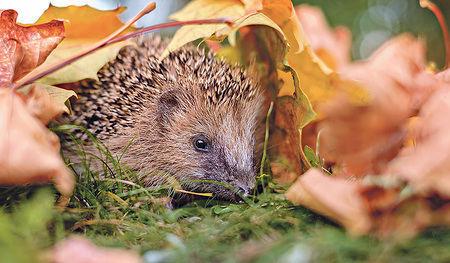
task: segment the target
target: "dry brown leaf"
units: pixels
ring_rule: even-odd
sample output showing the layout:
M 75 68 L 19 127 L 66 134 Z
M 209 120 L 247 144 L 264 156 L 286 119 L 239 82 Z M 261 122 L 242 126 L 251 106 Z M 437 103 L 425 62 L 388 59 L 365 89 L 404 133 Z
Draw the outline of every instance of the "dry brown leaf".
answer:
M 299 175 L 302 173 L 301 155 L 301 141 L 300 132 L 306 122 L 304 118 L 314 118 L 307 115 L 310 111 L 310 106 L 308 100 L 304 98 L 293 98 L 289 96 L 282 96 L 284 97 L 277 98 L 275 124 L 278 128 L 278 132 L 272 135 L 271 139 L 276 145 L 272 151 L 276 150 L 279 152 L 276 157 L 286 159 L 292 171 Z M 284 181 L 289 180 L 290 173 L 277 174 L 275 170 L 271 170 L 274 172 L 274 178 L 278 181 Z
M 0 184 L 6 185 L 15 184 L 45 183 L 51 180 L 54 181 L 57 188 L 64 195 L 69 195 L 73 189 L 74 183 L 74 179 L 72 175 L 66 167 L 60 156 L 59 149 L 59 140 L 57 136 L 51 132 L 39 121 L 31 115 L 25 102 L 17 95 L 7 88 L 0 91 Z
M 350 63 L 350 55 L 352 38 L 350 30 L 348 28 L 341 26 L 332 30 L 328 24 L 323 13 L 320 8 L 314 7 L 305 4 L 295 7 L 296 14 L 303 28 L 303 30 L 308 39 L 310 44 L 314 51 L 321 60 L 324 61 L 327 66 L 333 70 L 335 70 L 341 66 Z
M 16 24 L 17 12 L 13 10 L 5 10 L 0 13 L 0 65 L 0 87 L 9 86 L 11 82 L 19 79 L 44 62 L 44 61 L 53 49 L 63 40 L 65 35 L 63 22 L 58 20 L 54 20 L 50 22 L 43 24 L 26 27 L 22 26 Z
M 83 238 L 77 237 L 72 237 L 64 240 L 58 244 L 53 248 L 51 258 L 53 263 L 126 263 L 142 263 L 144 262 L 136 252 L 113 248 L 104 248 L 95 246 L 93 243 Z
M 373 223 L 373 232 L 377 233 L 379 237 L 386 237 L 390 238 L 394 237 L 398 239 L 410 238 L 414 236 L 421 230 L 430 226 L 444 225 L 450 223 L 450 201 L 435 194 L 431 194 L 427 196 L 423 196 L 417 193 L 413 193 L 414 189 L 409 186 L 405 187 L 398 179 L 389 175 L 385 176 L 372 176 L 379 182 L 384 183 L 395 180 L 401 183 L 394 187 L 387 185 L 383 186 L 374 185 L 361 188 L 360 195 L 366 202 L 368 208 L 367 212 L 371 216 Z
M 66 107 L 61 103 L 56 102 L 52 99 L 47 91 L 39 87 L 40 84 L 32 84 L 31 88 L 28 94 L 28 97 L 26 105 L 28 110 L 30 114 L 37 118 L 43 125 L 48 125 L 49 121 L 53 119 L 61 114 L 66 111 Z
M 363 198 L 359 195 L 361 186 L 356 182 L 333 178 L 322 173 L 321 170 L 313 168 L 304 173 L 288 190 L 286 194 L 287 199 L 295 205 L 303 205 L 342 224 L 349 232 L 356 235 L 368 233 L 372 227 L 371 219 L 367 211 L 367 207 Z
M 387 42 L 366 62 L 349 64 L 341 68 L 341 77 L 334 80 L 337 92 L 335 99 L 325 106 L 324 111 L 328 117 L 320 126 L 323 130 L 320 146 L 320 153 L 326 160 L 343 164 L 352 172 L 360 175 L 369 173 L 380 174 L 385 170 L 387 163 L 397 155 L 405 139 L 407 133 L 405 128 L 408 118 L 413 115 L 423 102 L 436 87 L 437 82 L 433 77 L 425 72 L 425 48 L 422 42 L 404 34 Z M 353 87 L 363 87 L 368 90 L 370 96 L 368 105 L 360 105 L 358 101 L 348 99 Z
M 442 86 L 424 104 L 420 111 L 419 118 L 414 126 L 414 133 L 416 136 L 415 145 L 403 150 L 412 152 L 409 156 L 396 160 L 391 166 L 389 172 L 403 179 L 413 185 L 416 193 L 423 195 L 428 195 L 435 192 L 444 197 L 450 198 L 450 137 L 448 132 L 450 129 L 450 123 L 448 119 L 450 115 L 450 82 L 441 82 Z

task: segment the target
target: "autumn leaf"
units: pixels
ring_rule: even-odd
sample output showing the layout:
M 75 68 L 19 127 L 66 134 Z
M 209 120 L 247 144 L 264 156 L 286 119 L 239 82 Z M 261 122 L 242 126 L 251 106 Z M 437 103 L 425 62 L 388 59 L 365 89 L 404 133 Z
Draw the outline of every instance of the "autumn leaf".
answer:
M 44 12 L 36 23 L 36 24 L 45 23 L 45 22 L 56 18 L 64 20 L 66 22 L 64 25 L 67 39 L 64 41 L 69 41 L 81 39 L 85 39 L 90 40 L 91 43 L 103 39 L 122 26 L 124 24 L 118 19 L 118 15 L 127 9 L 122 7 L 109 11 L 102 11 L 86 6 L 77 6 L 57 7 L 50 5 L 50 7 Z M 133 31 L 131 28 L 127 32 Z M 95 28 L 97 30 L 91 30 Z
M 289 66 L 297 73 L 302 91 L 306 94 L 310 102 L 314 105 L 318 101 L 322 101 L 328 99 L 333 93 L 333 88 L 331 84 L 331 77 L 332 71 L 316 56 L 312 50 L 308 40 L 297 18 L 293 7 L 291 1 L 263 1 L 263 8 L 262 13 L 266 15 L 281 27 L 286 37 L 290 47 L 286 57 Z M 279 94 L 280 96 L 285 95 L 292 95 L 295 91 L 295 84 L 290 74 L 284 74 L 280 73 L 281 78 L 284 83 L 283 87 Z
M 51 255 L 51 262 L 58 263 L 118 263 L 126 262 L 129 263 L 143 263 L 143 261 L 139 255 L 140 254 L 134 252 L 116 248 L 104 248 L 96 246 L 90 241 L 80 237 L 70 237 L 57 244 L 56 246 L 52 248 Z
M 304 4 L 295 8 L 295 12 L 314 52 L 329 68 L 335 71 L 340 67 L 350 62 L 351 41 L 352 41 L 350 29 L 342 26 L 332 29 L 330 28 L 321 9 Z
M 2 24 L 0 24 L 1 42 L 4 45 L 1 52 L 0 71 L 6 73 L 1 75 L 0 93 L 0 185 L 44 183 L 54 181 L 57 188 L 63 195 L 68 196 L 72 191 L 74 184 L 74 180 L 61 158 L 59 151 L 59 138 L 51 132 L 44 126 L 54 117 L 64 112 L 64 102 L 55 102 L 48 93 L 37 85 L 30 87 L 30 91 L 24 96 L 14 91 L 11 84 L 34 69 L 45 60 L 48 55 L 64 37 L 64 29 L 63 22 L 57 20 L 44 24 L 26 27 L 16 24 L 17 13 L 12 10 L 1 11 Z
M 415 145 L 404 149 L 405 153 L 407 150 L 413 154 L 405 154 L 405 157 L 395 161 L 389 168 L 389 172 L 408 182 L 413 186 L 416 193 L 426 196 L 435 193 L 450 200 L 450 138 L 448 133 L 449 127 L 448 117 L 450 113 L 450 91 L 450 81 L 442 81 L 439 88 L 424 104 L 420 111 L 417 121 L 413 127 L 413 134 L 415 134 Z M 441 79 L 444 75 L 437 77 Z
M 334 80 L 336 97 L 325 105 L 326 118 L 318 123 L 321 130 L 319 154 L 327 160 L 335 162 L 335 173 L 331 176 L 325 176 L 319 170 L 313 169 L 302 175 L 287 192 L 286 197 L 295 204 L 301 204 L 333 219 L 343 225 L 350 233 L 357 234 L 377 233 L 381 237 L 395 236 L 404 238 L 413 236 L 420 230 L 428 226 L 449 224 L 450 209 L 447 204 L 450 196 L 450 171 L 448 156 L 444 154 L 450 146 L 447 142 L 448 91 L 447 72 L 434 76 L 426 72 L 425 48 L 422 42 L 407 35 L 402 35 L 387 42 L 365 62 L 351 63 L 341 66 L 339 75 Z M 366 89 L 370 97 L 355 100 L 351 95 L 354 86 Z M 357 175 L 363 178 L 354 182 L 338 178 L 343 172 L 345 176 Z M 409 146 L 404 144 L 408 134 L 413 134 L 414 146 Z M 420 112 L 411 127 L 410 118 Z M 348 209 L 357 209 L 353 213 Z M 351 213 L 356 214 L 349 219 Z
M 60 18 L 65 20 L 66 31 L 67 38 L 52 52 L 46 61 L 41 67 L 43 68 L 62 60 L 80 51 L 88 48 L 94 43 L 104 38 L 123 25 L 117 17 L 125 8 L 120 8 L 110 11 L 100 11 L 87 6 L 71 6 L 62 8 L 50 6 L 37 22 L 39 23 L 56 18 Z M 114 59 L 122 47 L 133 44 L 130 40 L 122 41 L 101 49 L 80 59 L 73 63 L 59 70 L 40 79 L 39 82 L 50 85 L 75 82 L 84 79 L 97 79 L 97 72 L 108 62 Z
M 327 117 L 319 126 L 322 131 L 319 153 L 327 161 L 342 164 L 354 174 L 361 175 L 371 173 L 378 174 L 384 171 L 388 162 L 396 156 L 402 146 L 407 134 L 405 127 L 409 118 L 436 87 L 436 82 L 433 77 L 425 72 L 425 50 L 422 42 L 409 36 L 403 35 L 387 42 L 370 58 L 366 62 L 354 63 L 342 67 L 340 77 L 336 78 L 334 83 L 338 92 L 335 98 L 326 105 L 323 110 Z M 354 86 L 366 89 L 370 95 L 367 105 L 351 99 L 349 94 Z
M 0 24 L 0 74 L 0 87 L 8 87 L 12 82 L 17 80 L 24 76 L 41 64 L 55 47 L 65 38 L 63 21 L 55 20 L 44 24 L 26 27 L 22 26 L 16 24 L 17 12 L 13 10 L 3 10 L 0 14 L 1 23 Z
M 302 173 L 302 168 L 301 164 L 302 160 L 309 166 L 302 150 L 301 140 L 302 130 L 316 115 L 311 114 L 312 110 L 308 100 L 298 87 L 300 85 L 296 85 L 295 97 L 288 96 L 284 96 L 277 98 L 277 108 L 275 120 L 276 127 L 279 129 L 273 136 L 272 140 L 279 145 L 275 148 L 279 151 L 276 158 L 285 158 L 288 160 L 286 161 L 281 160 L 282 163 L 289 161 L 291 169 L 299 175 Z M 273 173 L 276 179 L 285 181 L 284 177 L 283 175 Z M 296 74 L 294 70 L 291 74 Z
M 221 1 L 203 0 L 195 0 L 197 1 L 192 1 L 186 5 L 183 9 L 169 17 L 171 19 L 179 21 L 184 21 L 203 18 L 201 19 L 224 17 L 229 17 L 233 20 L 245 15 L 245 9 L 242 3 L 237 0 L 225 0 Z M 210 37 L 215 32 L 227 27 L 227 25 L 190 25 L 181 27 L 175 34 L 167 47 L 163 52 L 160 57 L 160 60 L 167 56 L 170 52 L 175 50 L 187 43 L 200 38 Z
M 343 179 L 337 179 L 324 174 L 318 169 L 314 168 L 309 170 L 304 174 L 290 187 L 286 193 L 286 197 L 295 205 L 304 205 L 321 214 L 331 218 L 340 223 L 353 234 L 358 235 L 368 233 L 372 228 L 372 221 L 364 201 L 360 196 L 360 184 Z
M 63 113 L 63 112 L 70 113 L 70 108 L 66 104 L 69 98 L 77 94 L 73 91 L 60 88 L 48 85 L 36 83 L 18 89 L 18 91 L 28 96 L 28 100 L 27 105 L 31 113 L 41 121 L 46 126 L 50 120 Z
M 0 94 L 0 182 L 2 185 L 8 184 L 19 184 L 44 183 L 51 180 L 54 181 L 57 188 L 63 195 L 69 195 L 74 185 L 74 180 L 71 173 L 67 169 L 60 156 L 59 149 L 59 140 L 57 136 L 51 132 L 37 119 L 30 113 L 29 108 L 37 110 L 34 106 L 47 103 L 46 101 L 42 101 L 42 97 L 36 96 L 31 100 L 29 105 L 22 99 L 9 89 L 1 89 Z M 40 116 L 42 121 L 47 121 L 46 117 L 39 112 L 34 112 Z

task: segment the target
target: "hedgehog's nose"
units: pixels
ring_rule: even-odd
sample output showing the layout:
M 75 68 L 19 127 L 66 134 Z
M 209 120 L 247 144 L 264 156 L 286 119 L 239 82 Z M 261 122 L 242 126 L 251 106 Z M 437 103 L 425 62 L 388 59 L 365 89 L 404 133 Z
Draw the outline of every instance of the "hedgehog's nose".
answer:
M 239 189 L 238 192 L 241 193 L 242 196 L 247 197 L 250 193 L 250 192 L 249 188 L 245 186 L 239 185 Z
M 238 193 L 236 194 L 236 198 L 237 202 L 242 203 L 245 201 L 241 198 L 243 197 L 247 197 L 248 195 L 253 193 L 253 188 L 250 188 L 246 186 L 239 185 Z

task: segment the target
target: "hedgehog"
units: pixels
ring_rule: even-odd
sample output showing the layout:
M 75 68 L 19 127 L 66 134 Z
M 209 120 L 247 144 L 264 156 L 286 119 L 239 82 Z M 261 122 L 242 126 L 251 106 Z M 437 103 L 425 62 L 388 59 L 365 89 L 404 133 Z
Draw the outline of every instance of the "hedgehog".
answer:
M 127 148 L 120 161 L 136 172 L 139 178 L 147 186 L 162 184 L 171 178 L 179 182 L 184 190 L 206 193 L 212 193 L 215 198 L 234 202 L 243 201 L 239 196 L 251 194 L 255 187 L 255 176 L 260 164 L 264 133 L 263 129 L 264 121 L 263 108 L 264 98 L 256 74 L 236 64 L 232 66 L 223 59 L 218 59 L 214 53 L 188 44 L 170 54 L 160 62 L 158 58 L 169 42 L 154 34 L 135 38 L 136 45 L 124 47 L 115 59 L 102 68 L 98 74 L 98 80 L 90 80 L 82 82 L 79 98 L 73 105 L 73 113 L 70 121 L 84 126 L 105 143 L 113 154 L 120 155 Z M 198 182 L 200 179 L 224 183 L 232 187 L 225 187 L 221 184 Z

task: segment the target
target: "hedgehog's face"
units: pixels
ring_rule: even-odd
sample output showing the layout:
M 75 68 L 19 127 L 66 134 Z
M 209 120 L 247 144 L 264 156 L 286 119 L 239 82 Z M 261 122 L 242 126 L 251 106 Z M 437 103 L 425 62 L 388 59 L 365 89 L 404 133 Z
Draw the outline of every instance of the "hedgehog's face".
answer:
M 213 105 L 179 90 L 171 90 L 164 93 L 159 99 L 158 112 L 158 120 L 161 134 L 164 138 L 167 154 L 173 154 L 169 171 L 178 181 L 205 180 L 219 182 L 218 184 L 202 182 L 183 184 L 183 188 L 193 191 L 212 193 L 217 198 L 233 201 L 241 200 L 236 191 L 244 195 L 251 194 L 255 186 L 255 155 L 254 150 L 256 141 L 255 134 L 258 112 L 261 107 L 262 98 L 252 104 L 236 102 L 232 104 Z

